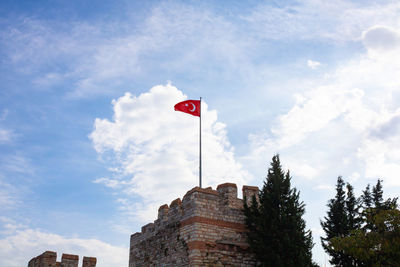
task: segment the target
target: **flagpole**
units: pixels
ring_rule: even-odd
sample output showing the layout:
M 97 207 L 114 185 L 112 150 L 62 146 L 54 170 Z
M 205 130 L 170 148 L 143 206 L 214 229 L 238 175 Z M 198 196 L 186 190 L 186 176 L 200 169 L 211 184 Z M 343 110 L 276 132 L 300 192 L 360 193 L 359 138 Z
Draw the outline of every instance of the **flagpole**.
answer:
M 202 98 L 200 96 L 200 114 L 199 118 L 200 124 L 199 131 L 200 129 L 199 136 L 199 187 L 202 188 L 202 150 L 201 133 L 201 112 L 202 114 L 201 105 L 201 100 Z

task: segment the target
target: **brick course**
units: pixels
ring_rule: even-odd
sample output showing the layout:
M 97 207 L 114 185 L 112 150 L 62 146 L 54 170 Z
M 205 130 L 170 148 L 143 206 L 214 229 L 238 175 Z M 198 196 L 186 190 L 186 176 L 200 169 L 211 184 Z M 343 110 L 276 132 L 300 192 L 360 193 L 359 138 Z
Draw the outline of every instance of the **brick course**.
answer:
M 187 192 L 182 200 L 178 199 L 171 202 L 170 207 L 166 204 L 161 206 L 158 211 L 158 218 L 152 223 L 143 226 L 141 232 L 133 234 L 130 241 L 130 248 L 129 267 L 154 266 L 195 266 L 255 266 L 256 262 L 253 255 L 249 252 L 249 247 L 246 241 L 246 228 L 244 223 L 243 206 L 243 200 L 237 198 L 237 185 L 230 183 L 220 184 L 215 191 L 210 187 L 205 189 L 196 187 Z M 244 186 L 242 195 L 251 200 L 252 195 L 258 193 L 258 187 Z

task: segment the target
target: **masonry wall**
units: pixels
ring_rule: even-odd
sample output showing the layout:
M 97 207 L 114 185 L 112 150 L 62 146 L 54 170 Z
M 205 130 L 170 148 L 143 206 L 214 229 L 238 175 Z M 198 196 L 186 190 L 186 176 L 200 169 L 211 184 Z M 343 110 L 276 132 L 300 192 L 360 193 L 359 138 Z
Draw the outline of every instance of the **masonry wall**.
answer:
M 47 251 L 36 257 L 31 259 L 28 264 L 28 267 L 78 267 L 79 257 L 80 256 L 68 254 L 62 254 L 61 262 L 56 262 L 57 256 L 56 252 L 48 251 Z M 97 259 L 94 257 L 83 257 L 83 260 L 82 267 L 95 267 L 96 265 Z
M 211 188 L 204 189 L 196 187 L 186 193 L 182 200 L 176 199 L 169 206 L 165 204 L 159 208 L 157 220 L 142 227 L 142 232 L 131 235 L 129 267 L 152 266 L 255 266 L 256 263 L 246 241 L 246 229 L 244 224 L 243 205 L 243 200 L 237 198 L 237 185 L 230 183 L 226 183 L 218 186 L 216 191 Z M 258 187 L 244 186 L 242 190 L 247 199 L 251 199 L 252 195 L 257 195 Z

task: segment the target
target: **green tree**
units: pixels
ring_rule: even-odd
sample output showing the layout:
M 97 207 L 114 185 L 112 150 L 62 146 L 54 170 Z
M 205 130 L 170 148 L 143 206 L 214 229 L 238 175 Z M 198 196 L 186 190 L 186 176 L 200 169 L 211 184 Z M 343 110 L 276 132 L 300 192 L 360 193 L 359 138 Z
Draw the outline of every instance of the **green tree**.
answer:
M 379 180 L 378 178 L 377 184 L 373 187 L 372 192 L 372 200 L 375 208 L 379 210 L 382 210 L 380 209 L 384 208 L 383 194 L 383 189 L 380 178 Z
M 372 193 L 371 193 L 369 183 L 366 188 L 363 192 L 362 198 L 361 196 L 363 210 L 362 213 L 363 229 L 372 231 L 376 230 L 374 225 L 371 224 L 371 220 L 368 220 L 367 216 L 372 217 L 378 213 L 383 210 L 388 210 L 392 209 L 397 206 L 397 198 L 384 200 L 383 195 L 383 191 L 382 180 L 378 179 L 376 185 L 372 189 Z
M 391 199 L 391 198 L 388 199 L 384 201 L 383 196 L 383 191 L 382 180 L 378 179 L 376 186 L 374 186 L 372 192 L 372 197 L 375 211 L 387 210 L 394 209 L 392 208 L 397 207 L 397 202 L 398 198 Z
M 362 190 L 363 194 L 361 197 L 362 207 L 364 209 L 368 209 L 372 207 L 372 203 L 373 203 L 372 197 L 370 189 L 370 185 L 368 184 L 365 190 L 363 192 Z
M 331 239 L 340 236 L 346 236 L 350 235 L 352 231 L 359 228 L 361 224 L 359 213 L 359 202 L 354 195 L 353 188 L 349 183 L 346 186 L 347 194 L 344 188 L 345 187 L 345 183 L 340 175 L 337 180 L 335 198 L 329 200 L 327 216 L 324 217 L 324 221 L 320 222 L 325 233 L 325 237 L 321 237 L 321 242 L 324 249 L 331 257 L 330 263 L 336 266 L 357 266 L 358 264 L 356 259 L 342 250 L 337 250 L 332 247 Z
M 355 197 L 353 188 L 348 182 L 346 185 L 346 189 L 347 191 L 345 205 L 346 209 L 347 221 L 347 225 L 348 231 L 351 231 L 360 227 L 362 222 L 359 211 L 361 207 L 360 200 Z
M 354 231 L 350 236 L 332 238 L 331 241 L 332 247 L 337 251 L 343 251 L 355 258 L 360 262 L 360 266 L 378 267 L 383 266 L 400 266 L 400 212 L 396 207 L 391 209 L 382 210 L 372 213 L 371 212 L 366 215 L 366 223 L 372 225 L 374 230 L 359 229 Z
M 383 193 L 382 181 L 378 180 L 376 185 L 370 191 L 370 185 L 367 186 L 357 204 L 356 198 L 353 193 L 353 188 L 347 183 L 347 196 L 344 200 L 344 181 L 339 177 L 338 180 L 336 197 L 328 203 L 329 210 L 324 222 L 320 222 L 326 234 L 326 238 L 322 238 L 322 242 L 325 250 L 332 256 L 331 263 L 337 266 L 365 266 L 369 267 L 378 266 L 399 266 L 400 257 L 400 235 L 399 231 L 400 225 L 400 213 L 397 209 L 397 198 L 384 200 Z M 361 213 L 358 209 L 362 209 Z
M 299 193 L 295 188 L 291 188 L 291 178 L 289 172 L 284 173 L 280 163 L 279 155 L 275 155 L 272 159 L 271 165 L 268 171 L 267 178 L 257 198 L 253 196 L 251 204 L 247 206 L 247 200 L 244 198 L 244 208 L 245 220 L 248 230 L 248 241 L 251 249 L 255 254 L 262 266 L 281 267 L 288 267 L 292 266 L 301 267 L 316 266 L 312 261 L 312 257 L 311 250 L 313 246 L 311 232 L 305 229 L 306 225 L 302 217 L 305 212 L 305 204 L 299 200 Z

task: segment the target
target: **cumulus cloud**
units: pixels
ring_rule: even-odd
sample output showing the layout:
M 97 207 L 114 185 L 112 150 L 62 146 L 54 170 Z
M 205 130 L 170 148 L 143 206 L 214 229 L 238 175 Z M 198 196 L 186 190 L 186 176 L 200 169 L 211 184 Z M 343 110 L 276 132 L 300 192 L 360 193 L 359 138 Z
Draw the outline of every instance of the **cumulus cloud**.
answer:
M 47 250 L 56 251 L 58 255 L 59 260 L 62 253 L 73 254 L 80 255 L 80 265 L 84 256 L 93 256 L 97 258 L 97 266 L 102 267 L 124 266 L 128 261 L 129 252 L 128 248 L 114 246 L 96 239 L 92 239 L 70 238 L 55 234 L 45 232 L 33 229 L 18 229 L 12 234 L 8 235 L 0 240 L 0 266 L 17 267 L 26 266 L 29 260 Z M 15 229 L 19 226 L 13 227 L 11 224 L 8 228 Z
M 98 118 L 95 122 L 95 128 L 90 137 L 98 153 L 113 160 L 115 164 L 115 177 L 99 178 L 95 182 L 120 190 L 126 194 L 119 201 L 122 208 L 145 221 L 152 220 L 159 205 L 170 202 L 177 197 L 182 197 L 185 192 L 198 184 L 199 122 L 198 118 L 172 110 L 175 104 L 188 98 L 182 92 L 171 84 L 152 87 L 149 92 L 136 96 L 127 93 L 123 96 L 113 101 L 114 113 L 112 120 Z M 216 110 L 209 110 L 207 104 L 203 102 L 202 107 L 203 180 L 203 186 L 214 186 L 227 181 L 236 182 L 239 186 L 247 182 L 250 176 L 234 158 L 234 149 L 228 140 L 225 125 L 218 121 Z M 132 196 L 141 198 L 142 202 L 132 203 Z
M 362 37 L 363 42 L 365 46 L 369 49 L 388 50 L 400 48 L 400 33 L 394 29 L 390 27 L 382 26 L 374 26 L 363 32 Z
M 383 178 L 391 185 L 400 186 L 400 182 L 398 178 L 398 174 L 400 170 L 400 153 L 397 148 L 400 144 L 400 132 L 399 121 L 400 109 L 397 109 L 395 112 L 382 114 L 378 125 L 369 130 L 371 131 L 365 135 L 359 148 L 358 149 L 358 155 L 360 159 L 364 160 L 366 165 L 365 174 L 368 177 L 379 177 Z
M 291 146 L 299 142 L 308 134 L 319 130 L 323 128 L 332 121 L 348 111 L 355 106 L 357 106 L 364 93 L 358 89 L 350 89 L 346 90 L 340 89 L 330 86 L 316 88 L 305 93 L 304 94 L 302 99 L 297 101 L 296 105 L 287 113 L 279 117 L 277 125 L 272 128 L 272 133 L 278 137 L 278 145 L 283 148 L 286 147 Z

